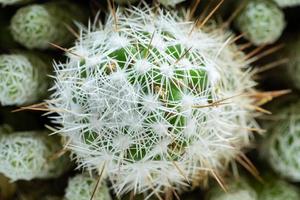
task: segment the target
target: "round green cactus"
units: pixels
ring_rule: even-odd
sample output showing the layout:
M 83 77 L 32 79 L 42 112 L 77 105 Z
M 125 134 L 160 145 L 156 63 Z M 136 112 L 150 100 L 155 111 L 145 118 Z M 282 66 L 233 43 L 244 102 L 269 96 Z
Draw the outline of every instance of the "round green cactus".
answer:
M 245 34 L 245 37 L 255 45 L 260 45 L 271 44 L 275 42 L 281 35 L 285 27 L 285 23 L 284 14 L 278 7 L 276 3 L 271 0 L 246 0 L 246 4 L 240 13 L 236 18 L 234 22 L 235 27 L 241 32 Z
M 29 104 L 41 99 L 41 97 L 45 96 L 49 82 L 47 79 L 48 66 L 43 60 L 36 56 L 32 54 L 24 53 L 18 53 L 9 55 L 7 54 L 0 55 L 0 104 L 5 106 L 8 105 L 20 105 Z
M 230 181 L 229 184 L 225 186 L 227 186 L 228 191 L 224 191 L 220 186 L 221 185 L 216 185 L 208 192 L 206 200 L 257 200 L 257 195 L 255 190 L 248 184 L 246 179 L 242 178 L 238 179 L 240 180 Z
M 79 174 L 69 180 L 68 185 L 65 192 L 65 200 L 84 200 L 91 199 L 92 195 L 97 183 L 97 179 L 87 175 L 88 174 Z M 98 200 L 111 200 L 111 196 L 110 196 L 108 188 L 104 182 L 99 184 L 95 193 L 93 199 Z
M 83 9 L 76 4 L 64 1 L 60 2 L 51 2 L 43 4 L 28 5 L 28 6 L 20 8 L 12 18 L 10 27 L 13 38 L 18 42 L 24 46 L 30 49 L 36 48 L 37 49 L 46 49 L 52 47 L 50 43 L 53 43 L 59 45 L 65 45 L 72 41 L 73 37 L 72 33 L 68 30 L 67 26 L 71 26 L 74 21 L 81 21 L 85 18 L 83 13 Z
M 281 7 L 291 7 L 300 5 L 300 0 L 273 0 Z
M 287 178 L 293 181 L 300 181 L 300 159 L 299 161 L 300 154 L 300 150 L 298 141 L 300 137 L 300 104 L 297 103 L 281 109 L 275 116 L 277 120 L 271 125 L 270 123 L 268 126 L 268 131 L 269 135 L 261 145 L 261 153 L 264 158 L 269 161 L 270 166 L 278 173 L 282 176 Z
M 67 63 L 55 65 L 55 81 L 54 92 L 49 102 L 49 109 L 61 110 L 52 122 L 62 125 L 61 135 L 70 139 L 69 147 L 74 153 L 80 165 L 91 170 L 99 170 L 99 166 L 105 166 L 106 174 L 111 181 L 115 192 L 122 195 L 132 191 L 136 193 L 151 192 L 152 188 L 160 192 L 167 190 L 172 184 L 178 191 L 186 189 L 186 180 L 192 181 L 202 174 L 201 180 L 208 178 L 210 173 L 207 169 L 224 170 L 229 162 L 244 148 L 250 144 L 252 134 L 247 127 L 257 127 L 251 111 L 246 108 L 253 100 L 246 95 L 237 95 L 243 93 L 251 93 L 255 84 L 251 77 L 244 54 L 233 44 L 228 42 L 229 37 L 234 37 L 229 32 L 221 33 L 211 27 L 207 28 L 213 32 L 195 28 L 192 22 L 186 21 L 184 16 L 158 9 L 154 12 L 148 8 L 132 8 L 125 11 L 116 10 L 117 24 L 115 26 L 113 15 L 108 16 L 106 23 L 100 26 L 95 26 L 83 34 L 71 50 L 80 57 L 70 53 Z M 214 106 L 213 102 L 218 102 L 230 97 L 230 104 Z
M 0 172 L 2 173 L 13 181 L 20 180 L 30 180 L 36 178 L 52 178 L 60 176 L 64 172 L 68 169 L 68 166 L 70 166 L 68 157 L 69 156 L 65 155 L 57 159 L 51 159 L 52 156 L 63 148 L 60 144 L 57 137 L 49 137 L 46 132 L 40 131 L 32 131 L 30 132 L 20 132 L 4 133 L 0 133 Z

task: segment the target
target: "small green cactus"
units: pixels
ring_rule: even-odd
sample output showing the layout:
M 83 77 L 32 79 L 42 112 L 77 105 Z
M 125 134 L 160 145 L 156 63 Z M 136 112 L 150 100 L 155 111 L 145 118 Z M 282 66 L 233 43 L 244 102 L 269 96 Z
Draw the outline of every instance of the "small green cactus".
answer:
M 245 34 L 245 37 L 255 45 L 260 45 L 271 44 L 275 42 L 281 35 L 285 27 L 285 21 L 283 12 L 278 7 L 276 3 L 271 0 L 246 0 L 246 4 L 240 13 L 237 17 L 234 22 L 236 28 L 241 32 Z
M 293 181 L 300 181 L 300 159 L 299 161 L 300 153 L 299 145 L 300 133 L 300 103 L 297 103 L 286 107 L 282 109 L 275 115 L 276 119 L 272 124 L 268 124 L 268 136 L 264 141 L 261 146 L 261 153 L 263 157 L 267 160 L 272 168 L 278 173 L 282 176 L 287 178 Z
M 34 102 L 38 100 L 46 94 L 49 82 L 47 79 L 47 64 L 43 60 L 36 56 L 32 54 L 24 53 L 18 53 L 9 55 L 7 54 L 0 55 L 0 104 L 4 106 L 9 105 L 20 105 L 29 104 Z
M 248 184 L 246 179 L 242 178 L 238 179 L 240 180 L 231 181 L 229 185 L 225 185 L 228 187 L 228 191 L 224 191 L 219 185 L 216 185 L 208 192 L 206 200 L 257 200 L 257 195 L 255 190 Z
M 26 47 L 30 49 L 36 48 L 37 49 L 46 49 L 51 47 L 50 43 L 54 43 L 58 45 L 65 45 L 69 43 L 73 38 L 72 33 L 68 30 L 67 26 L 71 26 L 74 21 L 83 21 L 85 18 L 82 12 L 84 9 L 73 3 L 69 3 L 65 1 L 57 2 L 51 2 L 43 4 L 28 5 L 28 6 L 20 8 L 13 17 L 11 21 L 10 29 L 14 39 L 21 44 Z
M 86 200 L 91 199 L 92 195 L 97 183 L 97 179 L 87 175 L 88 174 L 79 174 L 69 180 L 68 185 L 65 192 L 65 200 Z M 93 199 L 98 200 L 111 200 L 111 196 L 110 196 L 108 188 L 104 182 L 99 184 L 95 193 Z
M 62 148 L 57 139 L 57 137 L 49 137 L 45 131 L 32 131 L 30 132 L 20 132 L 4 133 L 0 133 L 0 172 L 2 173 L 13 181 L 20 180 L 30 180 L 36 178 L 52 178 L 60 176 L 63 172 L 67 170 L 69 165 L 69 160 L 67 154 L 57 159 L 53 159 L 54 154 L 60 151 Z
M 300 5 L 300 0 L 275 0 L 275 1 L 279 6 L 284 8 L 285 7 L 291 7 Z

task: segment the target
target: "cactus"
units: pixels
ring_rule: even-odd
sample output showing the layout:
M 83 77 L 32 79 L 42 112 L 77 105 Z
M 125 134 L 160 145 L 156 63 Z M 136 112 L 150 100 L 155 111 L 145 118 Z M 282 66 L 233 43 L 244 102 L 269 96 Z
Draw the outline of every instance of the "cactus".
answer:
M 32 2 L 34 0 L 0 0 L 0 4 L 4 5 L 4 6 L 8 5 L 21 4 Z
M 206 179 L 212 170 L 224 170 L 229 162 L 245 147 L 249 145 L 252 137 L 248 127 L 257 127 L 251 111 L 246 108 L 253 101 L 246 95 L 236 95 L 247 92 L 253 92 L 254 82 L 251 78 L 250 68 L 246 63 L 244 55 L 233 43 L 228 42 L 228 37 L 234 37 L 229 33 L 217 32 L 221 29 L 205 32 L 212 27 L 203 30 L 194 27 L 192 22 L 185 21 L 176 12 L 172 13 L 159 9 L 154 13 L 148 8 L 132 8 L 122 12 L 116 11 L 116 25 L 113 15 L 109 16 L 105 24 L 93 27 L 85 33 L 71 50 L 67 62 L 55 65 L 55 83 L 49 103 L 49 110 L 61 110 L 58 116 L 53 116 L 53 122 L 63 126 L 59 132 L 63 136 L 70 139 L 70 147 L 80 165 L 90 170 L 104 168 L 105 173 L 111 181 L 116 193 L 121 195 L 131 191 L 140 193 L 154 189 L 154 193 L 160 193 L 174 186 L 176 190 L 184 190 L 187 186 L 186 180 L 192 182 L 201 174 L 202 180 Z M 230 98 L 230 103 L 223 105 L 217 104 L 226 98 Z
M 258 200 L 293 200 L 300 199 L 300 194 L 298 189 L 294 186 L 290 184 L 285 182 L 285 181 L 274 178 L 269 178 L 264 184 L 263 186 L 258 193 Z
M 269 163 L 272 168 L 278 173 L 282 176 L 287 178 L 293 181 L 300 181 L 300 162 L 299 158 L 300 154 L 300 151 L 298 143 L 300 135 L 300 112 L 299 108 L 300 104 L 296 103 L 284 108 L 280 110 L 276 116 L 276 121 L 268 125 L 268 131 L 269 135 L 264 141 L 261 146 L 261 154 Z
M 73 3 L 69 3 L 66 1 L 56 2 L 51 2 L 43 4 L 39 4 L 29 5 L 25 7 L 20 8 L 12 18 L 10 27 L 13 38 L 18 42 L 24 46 L 30 49 L 46 49 L 51 47 L 50 43 L 54 43 L 58 45 L 66 45 L 72 41 L 73 37 L 72 33 L 67 29 L 66 25 L 71 26 L 75 20 L 79 21 L 83 21 L 85 19 L 82 8 Z
M 214 186 L 210 190 L 207 195 L 207 200 L 257 200 L 257 195 L 255 190 L 248 184 L 246 179 L 242 178 L 241 179 L 232 181 L 231 180 L 228 186 L 227 184 L 228 191 L 223 191 L 219 185 Z
M 68 185 L 65 192 L 65 200 L 84 200 L 91 199 L 92 196 L 96 186 L 97 180 L 97 179 L 87 175 L 88 174 L 79 174 L 69 180 Z M 110 196 L 108 188 L 104 182 L 100 184 L 102 185 L 98 185 L 97 189 L 93 197 L 93 199 L 98 200 L 111 200 L 111 196 Z
M 33 131 L 29 132 L 19 132 L 5 133 L 1 132 L 0 139 L 0 172 L 7 176 L 11 181 L 22 180 L 30 180 L 36 178 L 52 178 L 60 176 L 63 172 L 67 170 L 69 165 L 69 160 L 67 156 L 63 156 L 58 159 L 51 159 L 52 156 L 59 151 L 62 147 L 57 140 L 59 138 L 53 137 L 48 137 L 46 132 L 40 131 Z
M 300 0 L 275 0 L 275 1 L 279 6 L 284 8 L 287 7 L 291 7 L 300 5 Z
M 277 4 L 270 0 L 246 0 L 245 6 L 240 13 L 236 18 L 234 22 L 236 28 L 241 32 L 245 34 L 245 37 L 255 45 L 260 45 L 271 44 L 275 42 L 281 35 L 285 27 L 284 13 L 278 8 Z
M 172 7 L 176 5 L 177 4 L 181 3 L 182 2 L 186 0 L 158 0 L 158 2 L 165 6 L 172 6 Z
M 0 104 L 5 106 L 8 105 L 20 105 L 29 104 L 34 102 L 38 100 L 46 94 L 49 82 L 47 79 L 47 66 L 45 62 L 38 57 L 32 54 L 23 53 L 10 54 L 12 55 L 6 54 L 0 55 Z

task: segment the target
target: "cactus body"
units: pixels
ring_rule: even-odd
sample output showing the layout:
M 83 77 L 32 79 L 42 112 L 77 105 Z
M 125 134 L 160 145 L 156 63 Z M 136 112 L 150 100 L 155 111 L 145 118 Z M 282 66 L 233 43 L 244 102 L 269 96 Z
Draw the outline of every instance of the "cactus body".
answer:
M 166 13 L 159 9 L 155 15 L 150 9 L 132 8 L 124 13 L 117 11 L 118 24 L 114 24 L 113 16 L 110 16 L 104 25 L 95 27 L 83 34 L 71 51 L 81 56 L 70 54 L 68 63 L 55 65 L 56 85 L 52 88 L 54 92 L 49 103 L 50 109 L 65 110 L 58 117 L 54 117 L 53 122 L 63 125 L 60 134 L 71 139 L 70 149 L 74 152 L 78 162 L 89 169 L 101 169 L 102 165 L 116 192 L 122 194 L 132 191 L 140 193 L 154 189 L 159 193 L 173 186 L 178 190 L 186 189 L 186 180 L 193 181 L 201 173 L 204 180 L 208 177 L 209 169 L 223 170 L 231 160 L 241 149 L 249 144 L 251 135 L 246 127 L 255 127 L 256 123 L 251 116 L 251 112 L 244 107 L 253 101 L 247 97 L 239 96 L 231 99 L 230 103 L 226 105 L 212 106 L 211 103 L 245 92 L 251 92 L 255 84 L 247 70 L 243 53 L 238 51 L 233 44 L 228 45 L 226 41 L 231 34 L 209 33 L 197 29 L 193 30 L 193 23 L 176 17 L 178 13 Z
M 240 32 L 245 34 L 245 37 L 253 43 L 253 44 L 258 45 L 272 44 L 280 37 L 285 27 L 285 22 L 283 13 L 273 1 L 269 0 L 245 0 L 247 1 L 245 6 L 235 20 L 235 25 Z
M 78 175 L 77 175 L 69 180 L 68 185 L 65 192 L 65 200 L 82 200 L 91 199 L 93 192 L 95 189 L 97 181 L 97 179 L 89 176 L 87 174 L 81 175 L 82 174 Z M 96 191 L 93 197 L 93 199 L 98 200 L 111 200 L 111 199 L 108 188 L 104 182 L 98 186 Z
M 72 26 L 72 23 L 77 20 L 81 22 L 84 18 L 84 14 L 82 12 L 83 9 L 73 3 L 69 3 L 65 1 L 59 2 L 51 2 L 43 4 L 39 4 L 29 5 L 25 7 L 20 8 L 12 18 L 10 27 L 13 38 L 18 42 L 24 46 L 30 49 L 46 49 L 51 47 L 50 42 L 58 45 L 66 45 L 72 40 L 73 36 L 71 32 L 67 28 L 67 26 Z
M 29 104 L 34 102 L 38 100 L 45 95 L 49 83 L 47 80 L 47 66 L 45 62 L 38 57 L 32 54 L 18 53 L 9 55 L 7 54 L 0 55 L 0 104 L 5 106 L 6 105 L 20 105 Z
M 55 160 L 48 160 L 63 147 L 57 142 L 57 138 L 53 137 L 49 137 L 45 132 L 35 132 L 33 131 L 31 132 L 1 133 L 0 138 L 0 150 L 1 148 L 0 157 L 0 172 L 2 173 L 13 181 L 20 180 L 30 180 L 36 178 L 52 178 L 57 177 L 67 170 L 69 165 L 69 161 L 65 155 L 60 158 Z
M 276 116 L 276 122 L 269 126 L 268 132 L 269 134 L 267 138 L 262 145 L 261 152 L 265 159 L 266 158 L 273 169 L 282 176 L 287 178 L 293 181 L 300 181 L 300 160 L 298 159 L 300 156 L 299 143 L 298 143 L 300 135 L 300 112 L 299 108 L 300 104 L 298 103 L 282 109 Z

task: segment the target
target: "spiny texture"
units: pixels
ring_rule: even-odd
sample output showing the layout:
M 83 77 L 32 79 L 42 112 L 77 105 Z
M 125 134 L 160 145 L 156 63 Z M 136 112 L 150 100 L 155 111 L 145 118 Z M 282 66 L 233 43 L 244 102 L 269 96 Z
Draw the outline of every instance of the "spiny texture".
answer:
M 300 0 L 273 0 L 281 7 L 289 7 L 296 6 L 300 5 Z
M 193 182 L 200 173 L 205 180 L 213 170 L 219 171 L 225 169 L 227 165 L 241 150 L 250 143 L 249 127 L 257 127 L 252 114 L 247 108 L 252 102 L 248 95 L 239 94 L 253 92 L 252 88 L 255 84 L 251 77 L 250 69 L 242 52 L 238 51 L 231 41 L 234 37 L 229 33 L 217 32 L 221 29 L 210 31 L 211 27 L 203 29 L 195 28 L 193 23 L 176 17 L 178 13 L 170 13 L 157 9 L 154 14 L 149 8 L 132 8 L 123 13 L 116 11 L 117 24 L 114 24 L 114 16 L 109 16 L 104 25 L 99 24 L 85 30 L 71 51 L 77 55 L 70 54 L 67 63 L 54 65 L 56 71 L 54 91 L 48 108 L 63 111 L 53 118 L 53 122 L 63 126 L 58 133 L 70 139 L 70 148 L 78 162 L 87 169 L 104 170 L 116 192 L 122 194 L 132 191 L 139 193 L 150 190 L 156 194 L 173 187 L 179 191 L 189 186 L 186 181 Z
M 38 131 L 32 131 L 30 132 L 15 132 L 6 134 L 4 133 L 0 133 L 0 147 L 1 151 L 0 154 L 0 172 L 2 173 L 13 181 L 20 180 L 30 180 L 36 178 L 52 178 L 57 177 L 67 170 L 69 165 L 68 163 L 69 161 L 66 155 L 56 159 L 51 159 L 52 156 L 60 150 L 62 149 L 62 147 L 57 140 L 59 138 L 53 137 L 49 137 L 46 132 Z
M 12 18 L 10 28 L 14 39 L 21 44 L 30 49 L 36 48 L 37 49 L 46 49 L 51 47 L 50 43 L 54 43 L 58 45 L 66 45 L 72 40 L 73 36 L 71 32 L 67 28 L 67 26 L 72 26 L 72 23 L 77 20 L 80 21 L 84 19 L 82 11 L 83 9 L 73 3 L 68 3 L 67 1 L 63 1 L 59 2 L 57 1 L 55 2 L 50 2 L 45 4 L 41 4 L 29 5 L 25 7 L 20 8 Z
M 165 6 L 175 6 L 175 5 L 180 3 L 186 0 L 158 0 L 158 2 Z
M 233 181 L 231 179 L 230 182 L 228 186 L 228 191 L 225 192 L 219 185 L 214 186 L 208 193 L 207 200 L 257 200 L 257 195 L 255 190 L 249 185 L 245 179 L 241 179 Z
M 89 176 L 86 174 L 82 174 L 84 175 L 79 174 L 69 180 L 68 185 L 65 192 L 65 200 L 86 200 L 91 199 L 97 183 L 97 178 Z M 98 185 L 97 189 L 94 194 L 93 199 L 98 200 L 111 200 L 111 199 L 108 188 L 104 182 L 100 184 L 102 185 Z
M 3 6 L 7 5 L 11 5 L 18 4 L 27 3 L 32 1 L 34 0 L 0 0 L 0 4 L 5 5 Z
M 268 179 L 267 182 L 264 183 L 264 185 L 258 193 L 258 200 L 293 200 L 300 199 L 300 194 L 298 189 L 294 186 L 285 182 L 285 181 L 272 178 L 274 179 Z
M 253 44 L 258 45 L 271 44 L 275 42 L 281 35 L 285 27 L 285 23 L 284 14 L 273 1 L 269 0 L 246 0 L 246 4 L 240 13 L 235 20 L 235 25 L 240 32 L 245 34 L 245 37 L 253 43 Z
M 277 121 L 272 124 L 268 126 L 268 132 L 269 134 L 265 141 L 262 145 L 262 155 L 266 158 L 273 169 L 282 176 L 287 178 L 293 181 L 300 181 L 300 159 L 299 161 L 300 153 L 299 145 L 300 131 L 300 103 L 296 103 L 281 110 L 276 116 Z
M 17 53 L 9 55 L 7 54 L 0 55 L 0 104 L 5 106 L 8 105 L 21 105 L 33 103 L 43 97 L 47 91 L 48 84 L 47 77 L 47 66 L 45 62 L 38 57 L 32 54 L 27 54 Z

